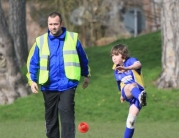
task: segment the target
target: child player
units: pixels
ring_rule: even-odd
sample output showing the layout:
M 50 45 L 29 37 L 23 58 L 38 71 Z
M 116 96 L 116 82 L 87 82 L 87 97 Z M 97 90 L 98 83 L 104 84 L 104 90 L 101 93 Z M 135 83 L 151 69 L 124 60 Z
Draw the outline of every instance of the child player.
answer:
M 143 106 L 146 106 L 146 95 L 147 95 L 145 91 L 143 82 L 141 69 L 142 65 L 141 65 L 140 61 L 133 57 L 130 57 L 129 54 L 127 46 L 126 46 L 122 44 L 118 44 L 112 48 L 110 53 L 114 64 L 113 68 L 114 70 L 114 75 L 116 79 L 118 86 L 119 90 L 121 93 L 120 99 L 122 104 L 125 101 L 129 102 L 130 105 L 129 110 L 129 111 L 126 123 L 126 127 L 124 135 L 124 138 L 132 138 L 134 131 L 134 125 L 137 117 L 140 111 Z

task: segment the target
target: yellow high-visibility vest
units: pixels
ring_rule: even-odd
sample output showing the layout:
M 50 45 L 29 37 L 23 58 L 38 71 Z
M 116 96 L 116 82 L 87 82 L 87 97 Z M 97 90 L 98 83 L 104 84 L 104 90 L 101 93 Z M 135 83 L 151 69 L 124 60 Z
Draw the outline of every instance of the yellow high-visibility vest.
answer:
M 73 80 L 78 80 L 79 82 L 81 75 L 81 71 L 79 59 L 78 54 L 76 48 L 77 41 L 78 37 L 78 34 L 73 32 L 66 31 L 66 34 L 63 49 L 63 54 L 64 64 L 65 74 L 67 78 Z M 39 84 L 43 84 L 47 82 L 49 77 L 49 61 L 50 53 L 48 43 L 48 33 L 45 33 L 45 34 L 36 38 L 36 42 L 38 47 L 39 47 L 40 53 L 39 51 L 40 62 L 40 66 L 38 82 Z

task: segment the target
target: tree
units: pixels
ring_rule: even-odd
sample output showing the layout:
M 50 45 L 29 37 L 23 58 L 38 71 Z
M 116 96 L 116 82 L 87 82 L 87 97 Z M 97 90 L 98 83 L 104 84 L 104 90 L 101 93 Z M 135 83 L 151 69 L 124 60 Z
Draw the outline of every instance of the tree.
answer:
M 15 51 L 13 43 L 13 38 L 10 33 L 8 27 L 7 22 L 5 19 L 3 9 L 2 11 L 1 0 L 0 3 L 0 46 L 0 104 L 9 104 L 15 102 L 13 101 L 19 97 L 27 96 L 29 93 L 30 92 L 26 86 L 26 81 L 22 76 L 20 72 L 19 65 L 18 67 L 17 60 L 15 55 Z M 19 14 L 23 14 L 25 13 L 21 13 Z M 18 8 L 20 7 L 15 7 Z M 21 21 L 20 19 L 19 22 Z
M 179 55 L 179 11 L 179 1 L 177 0 L 170 0 L 172 1 L 166 0 L 161 0 L 161 17 L 162 43 L 162 71 L 160 76 L 157 81 L 158 88 L 179 88 L 179 61 L 178 63 Z
M 47 16 L 47 12 L 48 14 L 52 11 L 57 11 L 61 13 L 62 14 L 64 26 L 70 31 L 74 31 L 79 33 L 79 37 L 81 41 L 83 46 L 92 46 L 97 44 L 97 40 L 98 40 L 104 37 L 117 37 L 120 33 L 121 35 L 121 26 L 123 26 L 119 20 L 119 12 L 121 9 L 121 1 L 123 0 L 114 0 L 112 1 L 104 0 L 56 0 L 52 1 L 36 0 L 27 0 L 30 2 L 37 3 L 39 3 L 34 6 L 32 11 L 31 13 L 34 20 L 39 21 L 39 24 L 45 24 L 46 27 L 46 23 L 43 18 Z M 82 24 L 81 24 L 73 23 L 78 21 L 81 20 Z
M 10 34 L 12 35 L 14 42 L 15 53 L 17 58 L 17 62 L 20 67 L 22 67 L 26 64 L 28 52 L 27 40 L 26 23 L 26 0 L 9 0 L 9 26 Z

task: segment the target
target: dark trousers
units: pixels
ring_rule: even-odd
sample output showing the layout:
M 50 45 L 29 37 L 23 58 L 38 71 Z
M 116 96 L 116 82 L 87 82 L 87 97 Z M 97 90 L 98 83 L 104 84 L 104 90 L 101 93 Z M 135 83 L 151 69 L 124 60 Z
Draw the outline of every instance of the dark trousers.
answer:
M 48 138 L 60 138 L 60 130 L 59 128 L 61 123 L 61 126 L 61 138 L 75 138 L 75 113 L 74 109 L 75 103 L 74 101 L 75 93 L 76 88 L 73 88 L 63 92 L 43 92 L 44 101 L 45 107 L 45 112 L 46 130 L 46 134 Z M 60 113 L 60 120 L 61 122 L 59 125 L 59 114 L 57 113 Z

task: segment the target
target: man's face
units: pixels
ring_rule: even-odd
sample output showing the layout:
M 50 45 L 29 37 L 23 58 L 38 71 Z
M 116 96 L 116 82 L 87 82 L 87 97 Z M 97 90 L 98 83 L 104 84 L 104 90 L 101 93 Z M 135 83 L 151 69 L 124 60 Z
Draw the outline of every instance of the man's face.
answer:
M 62 24 L 61 26 L 60 18 L 57 16 L 53 17 L 48 17 L 48 28 L 50 31 L 51 35 L 55 36 L 59 36 L 61 34 L 61 30 Z

